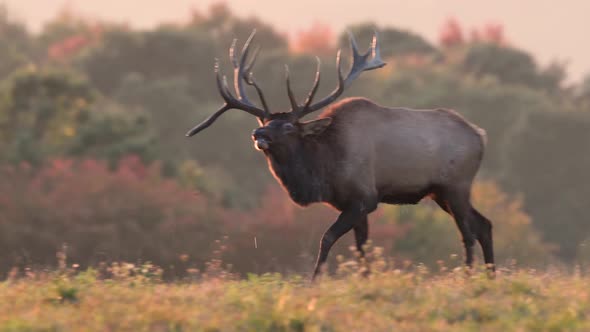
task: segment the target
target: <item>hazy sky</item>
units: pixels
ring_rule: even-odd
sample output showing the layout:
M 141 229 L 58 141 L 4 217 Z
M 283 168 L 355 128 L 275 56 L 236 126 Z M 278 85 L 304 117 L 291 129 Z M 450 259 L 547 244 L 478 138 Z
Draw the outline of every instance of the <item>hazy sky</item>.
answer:
M 405 0 L 355 0 L 351 1 L 321 0 L 301 0 L 291 1 L 269 0 L 225 0 L 239 16 L 257 16 L 284 32 L 292 32 L 308 28 L 315 21 L 329 24 L 337 31 L 350 23 L 371 20 L 383 25 L 392 25 L 409 29 L 421 34 L 432 41 L 436 41 L 440 27 L 450 17 L 454 17 L 467 28 L 481 26 L 486 23 L 501 23 L 510 42 L 534 53 L 542 65 L 552 60 L 567 61 L 571 76 L 576 80 L 590 71 L 590 0 Z M 66 6 L 85 17 L 123 22 L 128 22 L 137 27 L 150 27 L 162 22 L 188 20 L 190 9 L 205 10 L 218 0 L 0 0 L 8 5 L 11 15 L 23 20 L 36 29 Z

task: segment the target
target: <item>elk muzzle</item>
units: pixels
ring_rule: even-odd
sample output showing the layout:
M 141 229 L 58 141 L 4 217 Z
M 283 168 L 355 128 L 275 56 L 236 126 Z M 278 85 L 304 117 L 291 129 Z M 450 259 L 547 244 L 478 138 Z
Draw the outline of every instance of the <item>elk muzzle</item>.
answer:
M 257 150 L 263 151 L 268 149 L 272 140 L 269 137 L 265 132 L 265 128 L 261 127 L 254 130 L 252 134 L 252 137 L 254 141 L 254 145 Z

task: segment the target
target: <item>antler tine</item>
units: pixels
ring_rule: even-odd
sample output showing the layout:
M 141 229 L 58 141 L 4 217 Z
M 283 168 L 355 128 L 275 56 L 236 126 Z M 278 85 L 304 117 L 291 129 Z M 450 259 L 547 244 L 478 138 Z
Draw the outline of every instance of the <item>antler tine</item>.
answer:
M 250 70 L 254 64 L 258 53 L 259 48 L 257 48 L 253 59 L 246 65 L 250 44 L 254 37 L 256 31 L 253 30 L 243 47 L 239 61 L 236 50 L 237 40 L 234 39 L 229 50 L 229 54 L 230 60 L 234 69 L 234 86 L 237 97 L 232 94 L 228 86 L 227 77 L 220 73 L 220 64 L 218 59 L 215 59 L 215 64 L 214 69 L 216 76 L 216 82 L 219 93 L 225 102 L 220 109 L 213 114 L 204 121 L 186 133 L 187 136 L 192 136 L 208 127 L 222 114 L 230 109 L 237 109 L 242 110 L 257 117 L 260 124 L 268 116 L 269 111 L 261 90 L 253 79 Z M 249 84 L 255 87 L 263 105 L 264 110 L 257 107 L 248 100 L 243 83 L 245 81 Z M 247 70 L 247 74 L 243 71 Z
M 254 82 L 253 74 L 251 71 L 246 79 L 246 83 L 252 86 L 256 89 L 258 95 L 261 103 L 262 103 L 266 115 L 270 114 L 270 110 L 267 104 L 264 96 L 262 91 L 255 81 Z
M 372 59 L 370 62 L 370 68 L 366 69 L 367 70 L 377 69 L 382 67 L 386 65 L 386 64 L 382 59 L 380 53 L 380 46 L 378 42 L 377 35 L 378 35 L 377 31 L 374 31 L 374 35 L 372 39 L 370 50 L 366 52 L 372 55 Z
M 368 53 L 361 55 L 358 50 L 358 48 L 355 37 L 354 36 L 350 30 L 346 30 L 349 36 L 349 42 L 351 47 L 353 59 L 353 63 L 357 63 L 363 59 L 360 59 L 364 56 L 366 57 Z
M 246 62 L 250 48 L 251 43 L 256 33 L 256 29 L 254 29 L 245 43 L 242 49 L 239 64 L 234 51 L 233 61 L 234 63 L 234 84 L 240 100 L 251 105 L 253 104 L 247 98 L 242 81 L 244 81 L 255 88 L 260 100 L 263 105 L 265 118 L 270 112 L 262 91 L 253 78 L 253 75 L 251 71 L 257 59 L 260 50 L 260 46 L 257 46 L 251 59 L 247 64 Z
M 255 81 L 253 77 L 253 73 L 251 71 L 257 59 L 260 50 L 260 46 L 257 46 L 252 57 L 252 58 L 244 70 L 244 79 L 248 85 L 253 86 L 256 90 L 265 112 L 267 115 L 271 112 L 267 104 L 264 96 L 262 91 L 258 85 Z
M 217 118 L 228 110 L 232 108 L 232 96 L 227 85 L 227 80 L 225 76 L 221 79 L 219 61 L 220 60 L 216 59 L 215 60 L 214 70 L 216 74 L 216 81 L 218 89 L 221 95 L 225 102 L 220 109 L 210 116 L 205 120 L 187 132 L 185 136 L 190 137 L 209 127 L 210 125 L 214 123 Z
M 239 62 L 238 64 L 237 57 L 235 50 L 235 42 L 230 50 L 232 60 L 234 68 L 234 87 L 236 91 L 238 98 L 242 101 L 251 105 L 253 104 L 248 100 L 246 95 L 244 87 L 242 83 L 245 78 L 244 71 L 244 65 L 246 64 L 246 60 L 248 56 L 250 44 L 254 37 L 256 30 L 253 30 L 249 37 L 245 43 L 242 49 Z
M 227 83 L 227 76 L 222 76 L 218 59 L 215 59 L 215 77 L 219 93 L 225 102 L 219 109 L 205 120 L 186 133 L 186 136 L 192 136 L 209 127 L 222 114 L 231 109 L 238 109 L 249 113 L 257 117 L 259 123 L 268 116 L 269 112 L 268 107 L 260 89 L 252 77 L 250 72 L 258 54 L 259 48 L 256 49 L 253 59 L 246 65 L 250 44 L 257 30 L 253 30 L 244 46 L 238 62 L 238 55 L 236 51 L 237 40 L 234 39 L 229 50 L 229 57 L 234 69 L 234 87 L 237 98 L 231 93 Z M 245 80 L 247 84 L 254 85 L 262 103 L 264 110 L 257 107 L 249 101 L 245 91 L 243 83 Z
M 320 58 L 316 56 L 316 60 L 317 64 L 316 69 L 316 73 L 313 85 L 304 104 L 304 109 L 308 108 L 312 101 L 316 93 L 319 86 L 321 73 L 320 74 L 321 66 L 321 62 Z
M 313 105 L 309 105 L 298 112 L 297 116 L 300 118 L 316 110 L 318 110 L 326 106 L 336 100 L 342 93 L 344 89 L 345 84 L 345 80 L 342 74 L 341 65 L 341 50 L 338 50 L 336 58 L 336 64 L 338 79 L 338 84 L 336 89 L 329 95 L 323 99 Z
M 215 68 L 216 72 L 217 86 L 220 93 L 225 102 L 225 104 L 231 108 L 240 109 L 260 118 L 264 118 L 265 112 L 250 104 L 245 103 L 240 100 L 235 98 L 230 91 L 229 88 L 226 76 L 221 77 L 218 63 Z
M 216 81 L 218 90 L 226 103 L 226 105 L 230 103 L 234 98 L 229 89 L 227 85 L 227 80 L 225 75 L 223 75 L 223 78 L 221 77 L 219 60 L 217 58 L 216 60 L 214 70 L 216 74 Z
M 249 74 L 251 71 L 257 59 L 259 52 L 261 48 L 260 46 L 257 46 L 254 51 L 252 58 L 243 71 L 245 75 L 246 74 Z
M 362 72 L 382 67 L 386 64 L 381 60 L 379 53 L 377 53 L 378 49 L 377 40 L 377 33 L 375 30 L 369 50 L 364 54 L 360 54 L 356 45 L 356 42 L 353 35 L 349 32 L 350 36 L 350 40 L 351 46 L 353 53 L 353 63 L 345 81 L 345 87 L 349 86 L 351 82 L 359 76 Z M 372 55 L 374 57 L 369 61 L 367 61 L 368 57 Z
M 185 136 L 190 137 L 209 127 L 210 125 L 214 123 L 217 118 L 228 110 L 232 108 L 226 104 L 224 104 L 221 108 L 210 116 L 205 120 L 187 132 Z
M 375 29 L 371 44 L 371 48 L 373 59 L 377 59 L 380 61 L 381 61 L 380 52 L 380 46 L 377 41 L 377 32 Z
M 246 65 L 250 44 L 257 30 L 253 30 L 242 49 L 239 62 L 236 50 L 237 40 L 234 39 L 229 50 L 229 57 L 234 69 L 234 86 L 237 98 L 230 92 L 227 82 L 227 78 L 224 74 L 222 77 L 218 58 L 215 61 L 215 78 L 217 85 L 217 89 L 225 102 L 219 109 L 205 120 L 187 132 L 185 136 L 192 136 L 209 127 L 222 114 L 231 109 L 238 109 L 249 113 L 257 117 L 259 123 L 268 116 L 269 112 L 268 107 L 260 89 L 252 77 L 250 72 L 258 54 L 259 48 L 256 49 L 253 59 Z M 243 83 L 245 81 L 249 84 L 254 86 L 265 109 L 263 110 L 257 107 L 249 101 L 245 91 Z
M 300 107 L 297 102 L 293 92 L 291 88 L 290 77 L 290 73 L 288 65 L 285 65 L 286 78 L 286 82 L 288 95 L 291 105 L 291 111 L 294 112 L 299 112 L 300 108 Z
M 298 104 L 291 89 L 288 65 L 285 66 L 286 70 L 286 80 L 288 93 L 289 97 L 292 107 L 292 111 L 297 113 L 301 112 L 301 110 L 305 109 L 309 106 L 315 95 L 319 86 L 320 78 L 320 74 L 321 62 L 320 58 L 316 56 L 317 65 L 316 68 L 316 73 L 312 87 L 305 101 L 303 106 L 298 105 Z
M 336 63 L 338 78 L 339 84 L 336 90 L 336 91 L 339 89 L 343 89 L 342 84 L 343 86 L 344 79 L 342 75 L 341 64 L 341 50 L 339 49 L 336 56 Z
M 230 61 L 231 61 L 234 68 L 238 68 L 237 51 L 236 53 L 237 38 L 232 39 L 232 43 L 229 49 L 229 55 Z
M 359 76 L 362 72 L 383 67 L 386 63 L 382 61 L 379 52 L 379 48 L 377 36 L 376 30 L 369 50 L 364 54 L 359 53 L 356 41 L 353 34 L 349 32 L 353 63 L 349 72 L 345 79 L 342 78 L 341 69 L 341 54 L 339 49 L 337 56 L 337 64 L 338 78 L 339 82 L 337 88 L 329 95 L 313 105 L 309 105 L 307 101 L 304 108 L 297 112 L 297 117 L 302 117 L 310 113 L 320 109 L 328 105 L 334 101 L 343 93 L 344 89 L 350 85 L 353 80 Z M 368 60 L 369 56 L 372 56 L 371 60 Z

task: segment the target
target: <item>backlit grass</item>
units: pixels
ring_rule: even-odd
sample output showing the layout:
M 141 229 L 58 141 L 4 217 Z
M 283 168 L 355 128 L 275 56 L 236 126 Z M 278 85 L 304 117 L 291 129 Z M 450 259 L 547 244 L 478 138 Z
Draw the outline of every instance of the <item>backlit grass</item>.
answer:
M 422 266 L 394 269 L 381 260 L 372 264 L 370 276 L 364 278 L 356 263 L 342 262 L 338 272 L 313 284 L 301 276 L 264 275 L 238 279 L 219 271 L 176 282 L 164 282 L 159 279 L 158 270 L 151 266 L 115 265 L 108 278 L 98 278 L 95 270 L 78 273 L 67 271 L 31 275 L 23 278 L 12 278 L 0 283 L 0 331 L 530 331 L 590 330 L 590 277 L 578 273 L 542 272 L 519 270 L 500 270 L 493 280 L 483 272 L 474 272 L 468 275 L 461 269 L 432 273 Z

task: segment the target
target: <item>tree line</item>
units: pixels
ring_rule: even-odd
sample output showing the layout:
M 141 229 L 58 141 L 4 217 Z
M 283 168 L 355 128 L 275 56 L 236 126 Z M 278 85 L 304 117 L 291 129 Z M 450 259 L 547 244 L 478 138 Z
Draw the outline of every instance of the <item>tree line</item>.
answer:
M 0 184 L 0 234 L 4 265 L 51 264 L 62 243 L 69 243 L 72 256 L 80 263 L 94 264 L 102 260 L 151 260 L 168 267 L 190 264 L 179 258 L 186 254 L 199 266 L 218 253 L 242 272 L 271 270 L 294 271 L 311 259 L 318 233 L 335 215 L 320 206 L 307 211 L 296 208 L 277 189 L 261 155 L 252 150 L 250 134 L 257 122 L 239 112 L 223 118 L 214 128 L 188 141 L 183 135 L 189 127 L 205 118 L 221 104 L 214 81 L 213 66 L 216 56 L 225 74 L 232 75 L 226 54 L 234 36 L 243 42 L 252 29 L 257 29 L 256 43 L 262 48 L 254 73 L 273 111 L 288 109 L 284 78 L 284 64 L 290 64 L 294 92 L 300 97 L 308 91 L 315 69 L 315 55 L 321 56 L 323 76 L 318 95 L 326 94 L 336 86 L 335 63 L 336 48 L 348 49 L 346 33 L 333 34 L 330 29 L 320 29 L 321 33 L 303 35 L 294 42 L 258 18 L 239 18 L 223 5 L 215 5 L 206 13 L 193 13 L 189 22 L 139 30 L 116 24 L 89 22 L 65 11 L 34 34 L 22 23 L 11 18 L 6 7 L 0 8 L 0 160 L 4 180 Z M 565 67 L 558 63 L 540 67 L 531 54 L 508 43 L 499 26 L 487 26 L 468 37 L 458 22 L 450 21 L 443 28 L 437 45 L 410 31 L 366 22 L 349 26 L 361 45 L 367 45 L 373 30 L 379 31 L 386 68 L 360 78 L 346 95 L 361 95 L 387 106 L 455 109 L 488 132 L 488 143 L 480 182 L 473 195 L 485 203 L 498 232 L 499 259 L 516 259 L 528 265 L 556 261 L 581 263 L 590 259 L 590 220 L 584 211 L 590 194 L 590 148 L 590 77 L 577 84 L 566 83 Z M 461 250 L 454 247 L 456 233 L 451 222 L 428 207 L 385 207 L 371 222 L 375 241 L 393 256 L 433 263 Z M 435 228 L 450 238 L 425 239 Z M 282 240 L 287 234 L 294 239 L 291 245 Z M 254 236 L 261 245 L 253 248 Z

